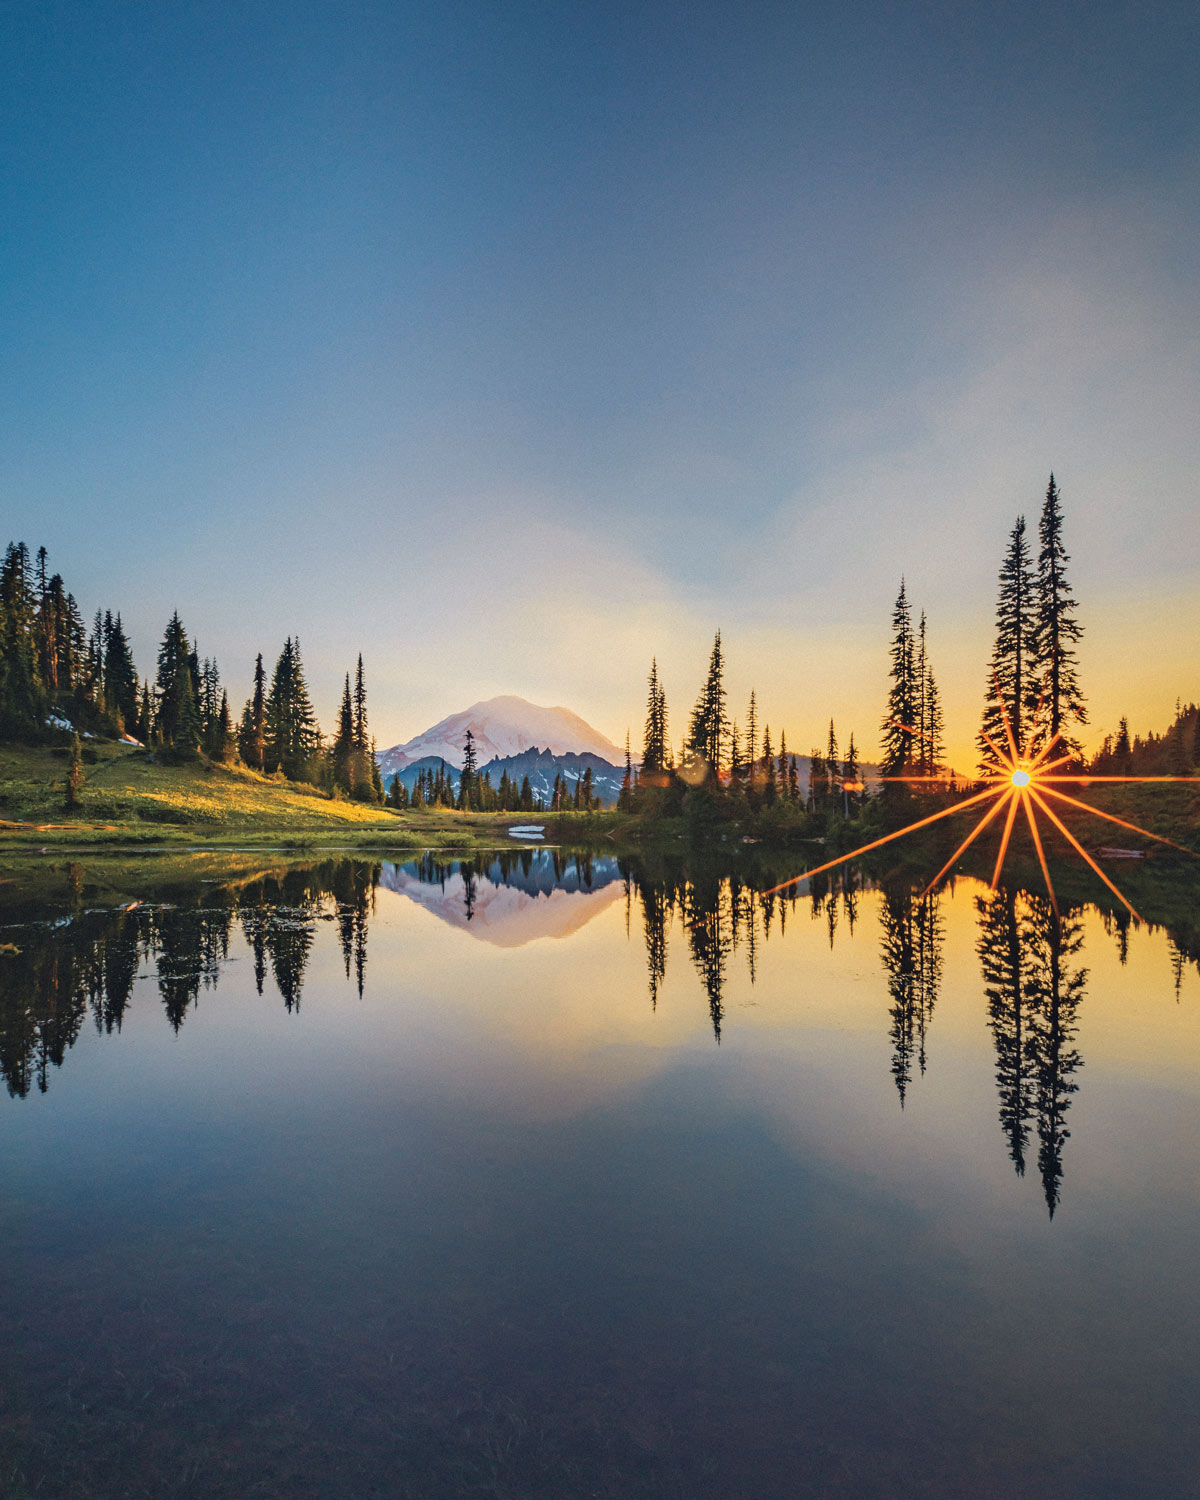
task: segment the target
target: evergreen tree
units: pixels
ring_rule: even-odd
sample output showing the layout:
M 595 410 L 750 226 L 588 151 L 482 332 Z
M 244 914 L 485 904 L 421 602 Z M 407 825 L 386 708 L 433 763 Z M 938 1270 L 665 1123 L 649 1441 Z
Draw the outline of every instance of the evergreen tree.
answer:
M 843 805 L 845 816 L 849 816 L 851 808 L 861 806 L 862 796 L 857 790 L 852 790 L 860 780 L 860 772 L 859 757 L 853 732 L 850 736 L 845 759 L 842 768 L 843 792 Z
M 334 781 L 336 786 L 349 793 L 354 790 L 354 777 L 355 725 L 349 673 L 345 677 L 343 693 L 339 709 L 337 725 L 331 755 Z
M 763 733 L 762 746 L 762 760 L 765 776 L 762 794 L 764 802 L 768 805 L 773 805 L 777 797 L 777 786 L 775 764 L 770 734 L 769 725 L 765 725 Z
M 1061 497 L 1051 474 L 1040 518 L 1036 592 L 1036 627 L 1033 654 L 1041 710 L 1038 734 L 1043 741 L 1061 734 L 1060 752 L 1080 759 L 1081 745 L 1070 733 L 1072 726 L 1086 724 L 1087 716 L 1079 684 L 1076 648 L 1083 632 L 1074 615 L 1077 605 L 1065 575 L 1069 559 L 1063 547 Z
M 214 760 L 224 763 L 232 758 L 234 749 L 234 738 L 227 692 L 222 690 L 214 731 L 211 738 L 210 754 Z
M 911 770 L 913 758 L 913 732 L 917 709 L 917 692 L 915 648 L 905 582 L 903 578 L 892 616 L 892 641 L 890 649 L 890 686 L 882 732 L 881 774 L 886 777 L 903 776 Z
M 113 619 L 110 615 L 105 647 L 104 678 L 107 704 L 110 712 L 120 717 L 121 726 L 131 733 L 136 727 L 139 715 L 138 679 L 128 640 L 124 632 L 120 612 Z
M 1114 774 L 1121 775 L 1128 775 L 1132 773 L 1132 753 L 1127 718 L 1123 716 L 1119 722 L 1118 730 L 1113 752 Z
M 459 799 L 458 806 L 464 810 L 468 810 L 477 805 L 479 800 L 476 787 L 478 760 L 473 731 L 468 726 L 464 742 L 464 759 L 460 777 Z
M 745 756 L 748 768 L 747 777 L 750 787 L 754 786 L 757 779 L 756 763 L 758 748 L 758 731 L 756 693 L 752 688 L 747 712 Z
M 1031 749 L 1033 720 L 1038 701 L 1038 676 L 1036 652 L 1036 598 L 1024 517 L 1017 518 L 1000 573 L 996 621 L 996 639 L 989 670 L 982 727 L 978 740 L 980 773 L 991 774 L 1002 765 L 999 756 L 1011 754 L 1008 740 L 1010 732 L 1019 754 Z
M 276 665 L 266 703 L 265 724 L 264 768 L 270 773 L 281 771 L 288 779 L 299 780 L 312 778 L 316 753 L 320 747 L 320 733 L 312 707 L 303 670 L 299 640 L 288 637 Z
M 625 744 L 625 766 L 623 779 L 617 802 L 618 809 L 622 811 L 628 811 L 631 805 L 633 786 L 633 782 L 630 739 L 630 734 L 627 729 Z
M 746 775 L 743 746 L 738 724 L 735 719 L 731 724 L 729 738 L 729 769 L 731 790 L 738 791 L 742 788 Z
M 933 778 L 941 774 L 945 765 L 944 722 L 940 700 L 927 649 L 927 627 L 925 614 L 922 610 L 917 635 L 917 654 L 916 675 L 918 699 L 918 711 L 917 726 L 919 733 L 915 747 L 917 774 Z
M 839 763 L 840 753 L 833 718 L 830 722 L 825 757 L 825 769 L 827 789 L 827 794 L 830 798 L 836 795 L 838 788 Z
M 264 769 L 266 729 L 266 691 L 265 674 L 262 656 L 260 652 L 256 658 L 251 698 L 246 703 L 239 732 L 239 752 L 242 760 L 247 766 L 260 771 Z
M 777 777 L 779 790 L 782 796 L 787 797 L 788 793 L 788 754 L 786 746 L 786 732 L 781 730 L 780 739 L 780 749 L 777 767 Z
M 9 543 L 0 572 L 0 735 L 7 738 L 25 736 L 40 731 L 45 704 L 44 690 L 38 667 L 38 652 L 36 631 L 37 602 L 28 547 L 23 543 Z
M 658 678 L 656 659 L 653 659 L 648 682 L 647 717 L 645 727 L 642 772 L 660 772 L 665 768 L 667 753 L 667 719 L 665 695 Z
M 686 749 L 703 759 L 714 774 L 719 774 L 727 735 L 726 695 L 723 683 L 723 656 L 720 630 L 715 635 L 707 676 L 692 713 L 686 745 Z
M 357 659 L 354 695 L 354 748 L 364 753 L 368 747 L 366 696 L 362 655 L 359 653 Z
M 367 751 L 372 799 L 377 805 L 382 805 L 385 799 L 381 773 L 378 762 L 375 740 L 372 736 Z
M 191 665 L 191 649 L 186 632 L 176 610 L 169 621 L 158 653 L 156 685 L 157 709 L 154 733 L 159 742 L 183 755 L 195 755 L 199 749 L 203 736 Z
M 813 747 L 810 753 L 810 762 L 808 796 L 809 811 L 817 812 L 821 811 L 828 791 L 828 780 L 826 764 L 819 747 Z

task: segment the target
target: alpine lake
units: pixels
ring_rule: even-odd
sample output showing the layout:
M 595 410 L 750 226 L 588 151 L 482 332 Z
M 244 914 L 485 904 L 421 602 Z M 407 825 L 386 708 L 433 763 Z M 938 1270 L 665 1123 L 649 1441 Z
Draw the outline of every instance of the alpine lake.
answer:
M 554 1497 L 558 1500 L 1182 1499 L 1200 1494 L 1200 916 L 1179 893 L 1162 916 L 1140 870 L 1127 883 L 1147 921 L 1135 921 L 1099 887 L 1071 900 L 960 877 L 930 896 L 913 879 L 862 866 L 774 894 L 753 850 L 715 862 L 679 849 L 647 857 L 520 846 L 467 859 L 243 854 L 46 856 L 7 864 L 0 897 L 0 1494 L 8 1498 L 326 1500 Z

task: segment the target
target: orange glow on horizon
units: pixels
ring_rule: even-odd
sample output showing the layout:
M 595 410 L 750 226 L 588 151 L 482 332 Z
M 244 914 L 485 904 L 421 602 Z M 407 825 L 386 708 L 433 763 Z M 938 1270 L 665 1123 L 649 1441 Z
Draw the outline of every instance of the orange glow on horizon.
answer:
M 777 893 L 927 826 L 988 800 L 991 804 L 921 894 L 931 893 L 975 840 L 1003 810 L 1006 814 L 1003 834 L 990 885 L 994 890 L 1000 879 L 1018 811 L 1023 808 L 1051 903 L 1057 912 L 1057 902 L 1035 811 L 1035 805 L 1138 922 L 1142 920 L 1133 906 L 1069 830 L 1044 799 L 1050 797 L 1143 836 L 1189 854 L 1196 852 L 1053 788 L 1046 783 L 1070 783 L 1082 788 L 1093 783 L 1200 783 L 1200 776 L 1116 776 L 1060 773 L 1047 774 L 1071 759 L 1068 755 L 1047 762 L 1050 751 L 1063 738 L 1061 731 L 1052 736 L 1032 758 L 1019 751 L 1003 702 L 999 702 L 1010 754 L 1006 755 L 985 730 L 981 735 L 997 759 L 998 773 L 982 778 L 987 789 L 848 853 L 805 872 L 768 890 L 765 895 Z M 928 786 L 947 784 L 955 778 L 914 776 L 883 777 L 883 781 Z

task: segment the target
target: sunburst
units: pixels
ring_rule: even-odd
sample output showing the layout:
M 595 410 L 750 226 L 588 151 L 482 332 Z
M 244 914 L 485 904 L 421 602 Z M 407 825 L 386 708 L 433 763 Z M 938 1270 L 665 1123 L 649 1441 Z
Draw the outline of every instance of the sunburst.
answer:
M 978 821 L 921 893 L 924 897 L 937 886 L 984 830 L 1004 813 L 1003 833 L 990 884 L 994 890 L 1001 876 L 1016 821 L 1023 814 L 1028 825 L 1050 901 L 1057 913 L 1057 903 L 1037 814 L 1041 813 L 1136 919 L 1142 920 L 1133 906 L 1058 816 L 1049 801 L 1058 802 L 1185 853 L 1196 853 L 1175 842 L 1089 804 L 1058 789 L 1063 783 L 1083 787 L 1097 783 L 1200 783 L 1200 777 L 1172 776 L 1118 776 L 1083 774 L 1060 770 L 1073 759 L 1069 754 L 1050 760 L 1050 754 L 1063 739 L 1061 730 L 1036 751 L 1019 747 L 1001 697 L 997 692 L 1007 746 L 1002 749 L 985 731 L 983 737 L 996 759 L 996 771 L 982 779 L 983 791 L 781 883 L 764 894 L 781 891 L 937 822 L 973 808 L 982 811 Z M 886 781 L 928 786 L 934 778 L 927 775 L 882 778 Z M 919 732 L 898 724 L 907 733 L 919 738 Z

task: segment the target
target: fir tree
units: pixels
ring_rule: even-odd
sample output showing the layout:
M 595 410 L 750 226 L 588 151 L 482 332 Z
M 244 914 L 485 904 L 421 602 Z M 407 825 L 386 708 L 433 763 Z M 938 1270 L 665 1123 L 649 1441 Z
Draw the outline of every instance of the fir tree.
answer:
M 270 773 L 281 771 L 288 779 L 299 780 L 311 778 L 314 759 L 320 746 L 320 735 L 304 675 L 299 640 L 288 637 L 276 665 L 266 703 L 265 724 L 264 768 Z
M 836 795 L 839 770 L 839 763 L 840 753 L 833 719 L 831 718 L 829 728 L 825 757 L 825 768 L 827 787 L 827 795 L 831 797 Z
M 213 759 L 223 763 L 232 758 L 234 746 L 232 725 L 227 692 L 222 690 L 219 709 L 217 713 L 215 726 L 211 741 L 210 753 Z
M 355 725 L 349 673 L 345 677 L 343 694 L 340 703 L 336 730 L 331 755 L 334 781 L 336 786 L 349 793 L 354 790 L 354 777 Z
M 861 802 L 861 794 L 856 790 L 851 790 L 860 780 L 859 756 L 853 732 L 850 736 L 845 759 L 842 768 L 843 794 L 843 805 L 845 816 L 849 817 L 851 806 L 858 807 Z
M 169 621 L 158 653 L 156 685 L 157 707 L 155 734 L 161 745 L 173 748 L 181 755 L 195 755 L 199 749 L 203 736 L 191 665 L 191 649 L 186 632 L 176 610 Z
M 630 734 L 627 729 L 625 744 L 625 765 L 623 779 L 617 802 L 618 810 L 627 811 L 631 804 L 633 788 L 633 782 L 630 739 Z
M 705 682 L 692 713 L 686 745 L 687 750 L 702 758 L 714 774 L 719 774 L 727 735 L 726 697 L 723 682 L 723 654 L 719 629 L 714 638 L 709 667 Z
M 1033 655 L 1041 711 L 1038 729 L 1042 741 L 1061 735 L 1060 751 L 1078 760 L 1082 751 L 1078 741 L 1070 732 L 1073 725 L 1087 724 L 1087 715 L 1079 684 L 1076 648 L 1083 632 L 1075 617 L 1077 605 L 1065 575 L 1069 559 L 1063 546 L 1061 500 L 1054 478 L 1051 474 L 1039 522 L 1039 548 L 1036 590 L 1036 628 Z
M 892 616 L 892 643 L 890 649 L 890 686 L 885 716 L 882 726 L 882 749 L 881 774 L 886 777 L 904 776 L 910 769 L 913 756 L 913 731 L 917 708 L 917 693 L 915 651 L 910 612 L 903 578 Z
M 1118 730 L 1113 750 L 1113 760 L 1116 775 L 1128 775 L 1132 773 L 1132 763 L 1133 759 L 1127 718 L 1123 716 L 1119 722 Z
M 825 760 L 819 747 L 813 747 L 810 753 L 808 803 L 810 811 L 820 812 L 828 789 L 828 778 Z
M 756 764 L 758 747 L 758 731 L 756 693 L 752 688 L 747 712 L 745 753 L 748 768 L 747 777 L 752 788 L 757 780 Z
M 266 691 L 265 674 L 262 656 L 260 652 L 256 657 L 252 694 L 244 709 L 239 734 L 239 751 L 241 758 L 246 765 L 257 770 L 264 770 L 266 727 Z
M 762 744 L 762 760 L 765 776 L 762 792 L 764 802 L 769 806 L 776 801 L 777 793 L 776 771 L 770 734 L 769 725 L 765 725 L 763 733 Z
M 648 682 L 647 710 L 642 761 L 642 772 L 660 772 L 665 768 L 666 756 L 667 717 L 665 695 L 658 678 L 656 659 L 653 659 Z
M 382 805 L 385 799 L 381 773 L 378 763 L 375 738 L 371 737 L 367 752 L 370 777 L 370 784 L 373 800 L 378 805 Z
M 136 727 L 139 715 L 138 677 L 128 640 L 123 628 L 119 611 L 114 620 L 111 616 L 105 646 L 104 674 L 106 697 L 110 713 L 119 716 L 122 728 L 132 732 Z
M 980 773 L 991 774 L 1001 766 L 1000 756 L 1010 754 L 1009 734 L 1020 754 L 1032 747 L 1031 730 L 1038 699 L 1038 677 L 1036 653 L 1036 598 L 1024 518 L 1020 517 L 1014 526 L 1000 574 L 996 621 L 996 639 L 990 664 L 982 727 L 978 740 Z
M 353 728 L 354 748 L 360 752 L 366 753 L 368 746 L 366 695 L 362 654 L 359 652 L 357 659 L 354 695 L 354 721 Z
M 465 811 L 479 804 L 475 786 L 478 762 L 473 731 L 468 726 L 465 736 L 463 753 L 464 757 L 460 778 L 459 799 L 458 806 Z

